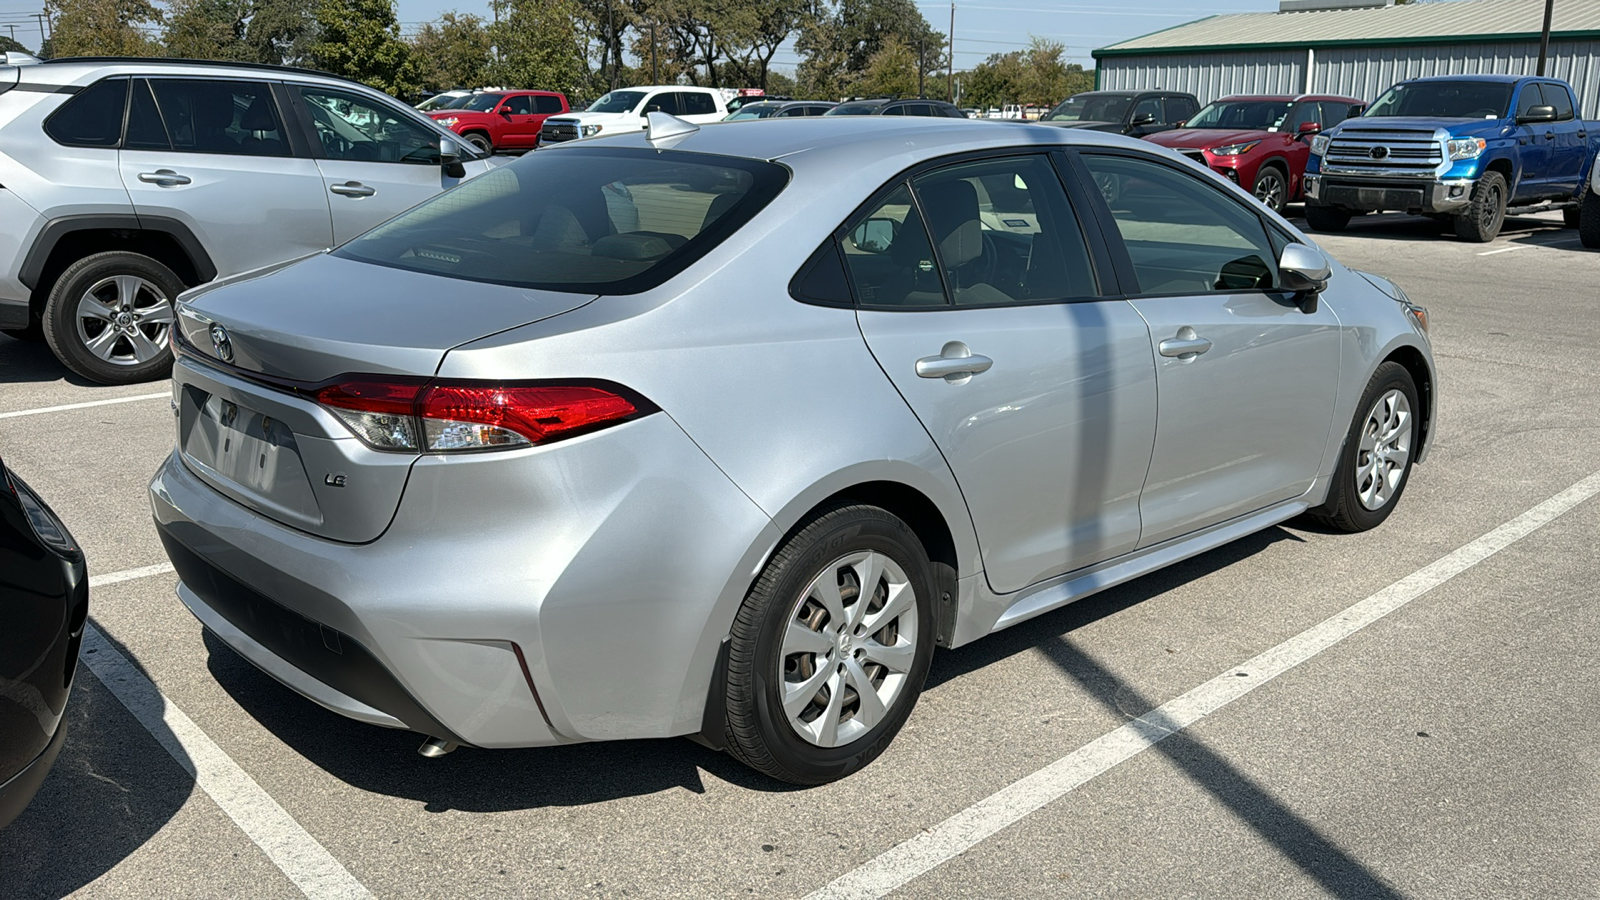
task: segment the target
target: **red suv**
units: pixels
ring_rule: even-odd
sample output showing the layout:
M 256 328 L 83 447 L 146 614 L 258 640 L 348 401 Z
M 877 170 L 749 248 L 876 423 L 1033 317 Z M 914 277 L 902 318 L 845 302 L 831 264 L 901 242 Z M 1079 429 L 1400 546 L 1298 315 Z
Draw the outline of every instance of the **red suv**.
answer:
M 538 143 L 540 131 L 546 118 L 570 111 L 568 101 L 562 93 L 544 91 L 482 91 L 459 107 L 433 111 L 428 114 L 441 125 L 453 131 L 484 151 L 534 149 Z
M 1177 129 L 1151 135 L 1145 139 L 1174 150 L 1222 174 L 1251 191 L 1262 202 L 1280 214 L 1287 203 L 1302 200 L 1302 184 L 1311 136 L 1363 111 L 1366 102 L 1348 97 L 1321 95 L 1284 96 L 1256 95 L 1227 97 L 1208 104 Z

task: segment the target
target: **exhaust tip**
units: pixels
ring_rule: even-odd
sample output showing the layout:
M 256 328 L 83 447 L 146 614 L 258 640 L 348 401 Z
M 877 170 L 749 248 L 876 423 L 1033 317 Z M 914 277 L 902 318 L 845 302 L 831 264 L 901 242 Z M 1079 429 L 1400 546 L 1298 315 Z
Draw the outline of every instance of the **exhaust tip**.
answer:
M 434 759 L 442 757 L 457 749 L 459 744 L 434 737 L 429 737 L 423 743 L 417 753 L 426 758 Z

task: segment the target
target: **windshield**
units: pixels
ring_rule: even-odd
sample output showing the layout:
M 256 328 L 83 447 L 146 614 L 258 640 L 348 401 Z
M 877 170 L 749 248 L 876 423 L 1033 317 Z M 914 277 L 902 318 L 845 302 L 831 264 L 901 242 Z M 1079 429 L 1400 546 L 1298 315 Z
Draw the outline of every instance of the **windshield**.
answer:
M 1092 121 L 1121 122 L 1134 98 L 1130 95 L 1080 94 L 1067 99 L 1043 118 L 1044 121 L 1061 121 L 1065 122 Z
M 1193 129 L 1234 129 L 1265 130 L 1275 125 L 1286 115 L 1292 104 L 1287 101 L 1217 101 L 1204 107 L 1186 123 L 1185 127 Z
M 420 111 L 429 111 L 448 108 L 453 104 L 467 99 L 471 95 L 463 94 L 457 94 L 443 93 L 432 96 L 418 104 L 416 108 Z
M 458 105 L 448 107 L 477 112 L 488 112 L 493 110 L 506 95 L 497 93 L 480 93 L 471 95 L 464 101 Z
M 1412 82 L 1396 85 L 1387 91 L 1364 113 L 1363 117 L 1391 117 L 1395 116 L 1492 119 L 1507 117 L 1513 86 L 1510 82 L 1453 81 Z
M 613 113 L 624 113 L 633 110 L 646 95 L 641 91 L 622 90 L 624 91 L 611 91 L 603 96 L 588 108 L 586 112 Z
M 340 257 L 460 279 L 556 291 L 621 294 L 637 293 L 663 283 L 730 236 L 780 192 L 789 179 L 786 168 L 770 162 L 691 153 L 615 148 L 574 147 L 530 154 L 431 199 L 335 251 Z

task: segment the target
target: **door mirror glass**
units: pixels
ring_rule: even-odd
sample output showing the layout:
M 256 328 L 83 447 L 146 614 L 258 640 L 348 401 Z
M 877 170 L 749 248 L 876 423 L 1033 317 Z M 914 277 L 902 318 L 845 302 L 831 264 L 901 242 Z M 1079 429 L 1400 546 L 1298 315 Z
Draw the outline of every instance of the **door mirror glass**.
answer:
M 887 252 L 893 243 L 898 231 L 899 223 L 889 218 L 871 218 L 856 227 L 849 236 L 852 247 L 857 251 L 870 254 L 881 254 Z
M 1304 244 L 1294 243 L 1284 248 L 1279 260 L 1280 284 L 1286 290 L 1309 293 L 1318 293 L 1326 288 L 1331 272 L 1327 259 L 1318 251 Z

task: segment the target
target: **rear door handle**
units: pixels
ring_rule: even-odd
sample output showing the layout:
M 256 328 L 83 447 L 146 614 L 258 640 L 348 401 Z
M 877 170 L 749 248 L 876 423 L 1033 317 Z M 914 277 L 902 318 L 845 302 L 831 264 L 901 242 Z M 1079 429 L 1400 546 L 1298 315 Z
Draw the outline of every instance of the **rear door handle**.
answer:
M 163 186 L 189 185 L 192 180 L 187 176 L 179 174 L 169 169 L 160 169 L 152 173 L 141 173 L 137 175 L 138 180 L 145 183 L 151 183 Z
M 362 197 L 372 196 L 376 193 L 375 189 L 355 181 L 351 181 L 343 184 L 336 184 L 329 187 L 331 192 L 345 196 Z
M 918 359 L 915 364 L 915 372 L 920 378 L 943 378 L 954 381 L 987 371 L 993 364 L 993 360 L 984 356 L 972 354 L 971 350 L 963 342 L 953 341 L 945 344 L 939 355 Z
M 1161 356 L 1177 358 L 1181 360 L 1190 360 L 1210 350 L 1214 344 L 1208 339 L 1198 336 L 1191 326 L 1183 326 L 1175 337 L 1161 341 L 1158 348 Z

